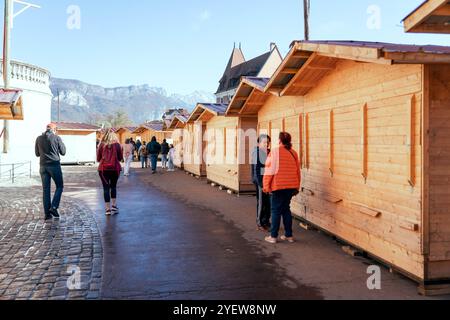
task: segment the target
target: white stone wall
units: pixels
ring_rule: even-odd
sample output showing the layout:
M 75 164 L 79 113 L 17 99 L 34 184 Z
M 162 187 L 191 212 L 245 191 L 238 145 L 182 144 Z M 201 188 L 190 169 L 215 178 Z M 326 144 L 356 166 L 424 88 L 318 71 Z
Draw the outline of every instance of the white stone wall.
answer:
M 32 161 L 32 173 L 38 173 L 39 167 L 39 160 L 35 155 L 35 142 L 37 137 L 45 131 L 47 124 L 51 122 L 51 104 L 52 96 L 49 85 L 50 79 L 50 73 L 44 69 L 24 63 L 16 62 L 12 62 L 12 72 L 11 87 L 24 90 L 22 98 L 23 102 L 24 120 L 19 120 L 9 121 L 10 134 L 9 135 L 9 142 L 10 148 L 7 154 L 3 154 L 3 136 L 0 140 L 0 165 L 27 162 Z M 3 75 L 0 69 L 1 78 L 0 84 L 3 88 Z M 0 120 L 0 133 L 3 129 L 3 120 Z M 29 171 L 29 166 L 22 168 L 22 170 Z M 3 167 L 3 171 L 11 169 L 7 167 Z

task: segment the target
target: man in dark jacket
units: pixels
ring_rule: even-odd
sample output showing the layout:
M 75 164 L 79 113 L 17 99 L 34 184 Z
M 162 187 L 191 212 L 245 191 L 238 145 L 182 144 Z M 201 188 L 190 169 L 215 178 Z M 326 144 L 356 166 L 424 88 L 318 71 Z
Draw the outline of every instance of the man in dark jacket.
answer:
M 161 151 L 161 145 L 157 142 L 156 137 L 153 137 L 150 143 L 148 144 L 147 145 L 147 151 L 149 155 L 151 160 L 152 174 L 155 174 L 157 169 L 157 167 L 158 157 Z
M 252 180 L 256 187 L 257 195 L 257 223 L 258 229 L 262 231 L 266 231 L 270 229 L 271 206 L 271 202 L 270 195 L 263 192 L 263 180 L 266 161 L 268 156 L 271 139 L 268 135 L 261 135 L 258 139 L 258 145 L 255 149 L 252 156 Z
M 60 155 L 64 156 L 66 153 L 66 148 L 60 137 L 56 135 L 56 125 L 52 123 L 47 126 L 47 131 L 37 138 L 35 146 L 35 152 L 37 157 L 40 157 L 40 172 L 43 188 L 43 202 L 46 221 L 51 219 L 60 217 L 58 211 L 64 187 L 63 176 L 60 161 Z M 56 188 L 53 200 L 51 198 L 51 180 L 53 180 L 56 186 Z
M 161 149 L 162 163 L 162 167 L 163 169 L 167 169 L 168 157 L 169 149 L 170 151 L 169 145 L 166 140 L 167 139 L 164 139 L 162 144 L 161 145 Z

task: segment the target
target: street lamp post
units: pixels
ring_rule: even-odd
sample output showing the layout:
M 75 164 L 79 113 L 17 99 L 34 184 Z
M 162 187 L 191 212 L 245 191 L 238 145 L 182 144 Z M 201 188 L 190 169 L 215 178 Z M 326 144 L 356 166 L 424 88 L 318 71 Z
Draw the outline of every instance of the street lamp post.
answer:
M 3 53 L 3 74 L 4 88 L 9 90 L 10 86 L 11 68 L 10 58 L 11 28 L 12 17 L 13 11 L 13 0 L 5 0 L 4 25 L 4 30 Z M 3 153 L 8 153 L 9 147 L 9 121 L 4 119 L 4 130 Z

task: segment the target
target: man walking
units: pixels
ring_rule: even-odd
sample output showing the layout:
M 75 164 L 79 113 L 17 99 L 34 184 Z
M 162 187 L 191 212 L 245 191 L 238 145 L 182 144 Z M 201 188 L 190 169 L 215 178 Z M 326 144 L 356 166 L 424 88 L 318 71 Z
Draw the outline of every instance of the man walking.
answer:
M 271 209 L 271 199 L 269 194 L 263 192 L 263 177 L 264 177 L 266 161 L 268 156 L 271 139 L 268 135 L 261 135 L 258 139 L 258 145 L 255 149 L 252 156 L 252 180 L 256 187 L 257 197 L 257 225 L 258 229 L 262 231 L 266 231 L 270 230 L 271 224 L 270 225 Z
M 151 143 L 147 144 L 147 151 L 150 157 L 151 161 L 152 174 L 156 174 L 157 168 L 157 164 L 159 155 L 161 151 L 161 146 L 157 141 L 156 137 L 152 137 Z
M 42 181 L 43 191 L 43 202 L 46 221 L 51 219 L 60 217 L 58 211 L 64 187 L 63 176 L 60 161 L 60 155 L 64 156 L 66 153 L 66 148 L 60 137 L 56 135 L 57 125 L 52 123 L 47 126 L 46 132 L 36 139 L 35 152 L 37 157 L 40 157 L 40 173 Z M 53 180 L 56 186 L 56 188 L 53 200 L 51 198 L 51 180 Z
M 167 169 L 168 160 L 168 156 L 170 149 L 170 147 L 166 140 L 167 139 L 164 139 L 162 144 L 161 145 L 161 149 L 162 167 L 163 169 Z

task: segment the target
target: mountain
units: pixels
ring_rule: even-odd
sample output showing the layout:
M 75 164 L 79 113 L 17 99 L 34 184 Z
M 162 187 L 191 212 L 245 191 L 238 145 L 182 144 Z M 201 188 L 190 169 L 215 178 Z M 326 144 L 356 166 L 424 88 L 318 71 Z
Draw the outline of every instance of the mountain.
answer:
M 111 88 L 107 88 L 82 82 L 83 81 L 56 78 L 52 78 L 50 87 L 54 97 L 52 103 L 52 116 L 53 120 L 57 120 L 58 116 L 58 91 L 59 93 L 59 98 L 61 121 L 73 122 L 81 122 L 92 123 L 103 116 L 113 113 L 118 110 L 123 109 L 128 115 L 131 121 L 136 125 L 149 121 L 161 119 L 162 114 L 169 108 L 184 108 L 190 111 L 194 108 L 197 102 L 214 102 L 215 98 L 213 94 L 201 91 L 196 91 L 188 95 L 176 94 L 168 95 L 165 89 L 145 85 Z

